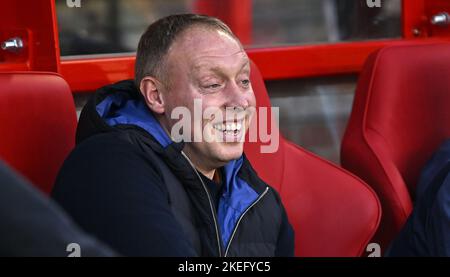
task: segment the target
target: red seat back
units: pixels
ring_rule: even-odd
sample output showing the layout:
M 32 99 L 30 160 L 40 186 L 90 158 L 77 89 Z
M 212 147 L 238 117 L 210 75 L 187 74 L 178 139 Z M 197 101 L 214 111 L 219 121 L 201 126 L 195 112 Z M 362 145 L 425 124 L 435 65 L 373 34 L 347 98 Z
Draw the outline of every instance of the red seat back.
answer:
M 412 209 L 412 201 L 420 171 L 433 152 L 445 138 L 450 137 L 450 44 L 405 44 L 384 48 L 371 55 L 366 62 L 357 87 L 352 113 L 343 141 L 341 158 L 343 166 L 360 177 L 373 187 L 380 198 L 383 209 L 383 216 L 379 231 L 376 237 L 384 246 L 396 235 L 405 222 Z
M 277 152 L 263 155 L 260 151 L 261 141 L 245 143 L 245 153 L 262 179 L 279 191 L 291 222 L 294 228 L 296 237 L 295 243 L 297 256 L 361 256 L 378 226 L 381 214 L 379 202 L 374 192 L 363 182 L 339 167 L 316 156 L 289 142 L 280 136 L 280 144 Z M 253 63 L 251 81 L 257 100 L 257 107 L 270 107 L 269 97 L 260 73 Z M 278 133 L 278 128 L 274 125 L 272 130 Z
M 76 114 L 73 99 L 69 86 L 58 74 L 49 73 L 26 72 L 28 73 L 0 73 L 0 159 L 4 160 L 43 191 L 48 193 L 52 188 L 56 175 L 66 156 L 74 146 L 76 122 Z

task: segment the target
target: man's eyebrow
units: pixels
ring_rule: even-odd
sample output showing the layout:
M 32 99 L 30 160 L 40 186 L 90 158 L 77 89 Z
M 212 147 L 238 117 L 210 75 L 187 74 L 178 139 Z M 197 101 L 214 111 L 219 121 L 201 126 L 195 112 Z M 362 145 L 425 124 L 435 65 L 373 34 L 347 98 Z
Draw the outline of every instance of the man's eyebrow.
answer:
M 223 67 L 219 66 L 210 66 L 209 63 L 200 63 L 196 65 L 195 64 L 193 70 L 197 72 L 203 69 L 209 70 L 215 72 L 213 73 L 221 74 L 223 70 L 222 71 Z M 243 61 L 241 66 L 239 70 L 240 73 L 244 68 L 248 66 L 248 70 L 246 71 L 249 71 L 250 67 L 250 62 L 248 58 L 246 58 L 245 61 Z
M 247 67 L 246 70 L 249 71 L 250 71 L 250 60 L 247 58 L 246 58 L 241 67 L 239 71 L 241 71 L 246 67 Z

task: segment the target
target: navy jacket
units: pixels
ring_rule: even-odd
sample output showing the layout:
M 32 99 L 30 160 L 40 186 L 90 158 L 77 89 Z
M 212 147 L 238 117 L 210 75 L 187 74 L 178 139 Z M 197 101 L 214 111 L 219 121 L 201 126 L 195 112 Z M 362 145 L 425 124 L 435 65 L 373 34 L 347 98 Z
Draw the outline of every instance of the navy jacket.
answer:
M 416 196 L 416 202 L 413 211 L 404 227 L 398 236 L 391 245 L 386 254 L 388 256 L 450 256 L 450 140 L 447 140 L 434 155 L 423 170 L 417 187 Z
M 244 156 L 224 166 L 221 170 L 223 177 L 223 184 L 216 204 L 208 185 L 181 150 L 185 144 L 172 142 L 145 104 L 132 80 L 121 82 L 101 89 L 93 96 L 82 111 L 77 132 L 77 146 L 65 162 L 55 185 L 53 196 L 74 218 L 83 228 L 109 244 L 123 255 L 140 256 L 292 256 L 294 252 L 294 235 L 278 193 L 260 179 Z

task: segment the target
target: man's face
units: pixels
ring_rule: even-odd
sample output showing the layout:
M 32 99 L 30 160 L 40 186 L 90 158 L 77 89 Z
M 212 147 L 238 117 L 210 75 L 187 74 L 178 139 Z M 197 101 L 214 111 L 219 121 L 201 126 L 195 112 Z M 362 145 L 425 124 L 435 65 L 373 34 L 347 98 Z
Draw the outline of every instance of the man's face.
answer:
M 232 37 L 221 31 L 208 29 L 200 27 L 193 27 L 184 32 L 174 43 L 170 49 L 166 61 L 166 78 L 171 83 L 164 99 L 165 103 L 164 122 L 169 132 L 177 120 L 170 119 L 171 113 L 176 107 L 186 107 L 191 113 L 191 139 L 202 138 L 201 142 L 192 141 L 186 144 L 184 149 L 187 154 L 200 169 L 213 170 L 241 156 L 243 151 L 243 139 L 248 128 L 251 117 L 250 111 L 255 108 L 255 97 L 250 82 L 250 68 L 249 59 L 239 43 Z M 194 119 L 194 99 L 201 100 L 201 117 Z M 196 124 L 202 128 L 195 128 Z M 206 109 L 209 113 L 205 114 Z

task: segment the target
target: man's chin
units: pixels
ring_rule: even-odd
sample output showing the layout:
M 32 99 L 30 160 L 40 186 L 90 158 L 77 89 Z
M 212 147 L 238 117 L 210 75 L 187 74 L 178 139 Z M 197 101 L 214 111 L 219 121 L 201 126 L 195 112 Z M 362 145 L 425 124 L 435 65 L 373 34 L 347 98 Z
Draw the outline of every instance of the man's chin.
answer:
M 227 163 L 233 160 L 235 160 L 241 157 L 243 153 L 243 143 L 236 142 L 234 143 L 221 143 L 220 150 L 217 156 L 222 162 Z

